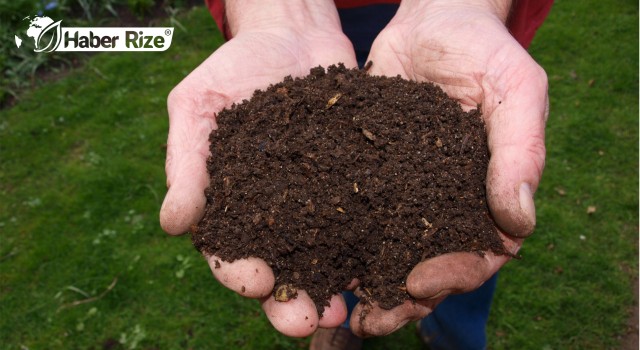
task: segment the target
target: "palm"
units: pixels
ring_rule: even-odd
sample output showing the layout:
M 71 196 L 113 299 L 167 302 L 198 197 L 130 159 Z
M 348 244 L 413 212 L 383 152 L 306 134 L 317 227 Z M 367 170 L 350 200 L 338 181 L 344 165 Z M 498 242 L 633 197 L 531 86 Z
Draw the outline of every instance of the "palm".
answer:
M 177 178 L 182 178 L 181 174 L 174 174 L 187 167 L 172 165 L 173 161 L 196 162 L 205 159 L 208 154 L 208 135 L 215 126 L 215 115 L 222 109 L 251 96 L 254 90 L 267 87 L 288 75 L 298 76 L 307 74 L 312 67 L 340 62 L 355 65 L 355 60 L 349 43 L 339 37 L 329 38 L 294 38 L 264 33 L 254 34 L 250 33 L 235 38 L 216 51 L 178 85 L 171 93 L 168 103 L 171 126 L 168 144 L 168 152 L 166 169 L 169 186 Z M 183 232 L 196 221 L 194 217 L 183 217 L 180 223 L 174 220 L 163 224 L 167 231 L 173 233 Z M 199 188 L 207 180 L 202 178 L 198 183 Z M 185 158 L 190 154 L 194 159 Z M 309 40 L 314 41 L 312 46 Z
M 535 192 L 544 164 L 544 122 L 547 104 L 545 73 L 511 36 L 500 21 L 494 17 L 462 12 L 440 14 L 436 12 L 416 24 L 393 20 L 374 42 L 369 59 L 373 63 L 371 74 L 393 76 L 398 75 L 411 80 L 434 82 L 466 109 L 481 108 L 486 125 L 491 156 L 487 178 L 488 203 L 507 249 L 514 254 L 518 251 L 524 237 L 531 233 L 535 224 L 533 202 L 522 200 L 522 183 L 526 184 L 524 191 Z M 421 301 L 415 304 L 407 303 L 389 311 L 374 309 L 363 321 L 351 320 L 355 332 L 362 335 L 380 335 L 390 333 L 410 320 L 424 317 L 448 294 L 470 291 L 478 287 L 500 269 L 510 258 L 489 253 L 482 257 L 468 253 L 452 253 L 435 258 L 417 265 L 407 279 L 408 292 Z
M 254 90 L 264 88 L 283 79 L 286 75 L 299 76 L 306 75 L 312 67 L 343 62 L 349 66 L 356 66 L 355 56 L 350 42 L 341 35 L 315 33 L 311 31 L 295 33 L 274 30 L 273 32 L 245 33 L 239 35 L 217 50 L 177 86 L 171 93 L 168 100 L 170 127 L 167 149 L 166 171 L 169 190 L 161 210 L 161 224 L 168 233 L 179 234 L 188 230 L 189 226 L 199 221 L 203 213 L 205 204 L 204 190 L 208 184 L 206 159 L 209 155 L 208 134 L 217 127 L 215 116 L 224 108 L 250 97 Z M 224 264 L 216 268 L 215 257 L 207 257 L 217 279 L 227 287 L 247 297 L 260 298 L 267 315 L 276 328 L 286 334 L 294 336 L 306 336 L 318 326 L 330 327 L 335 326 L 344 320 L 345 308 L 337 296 L 323 318 L 319 321 L 313 302 L 305 295 L 286 303 L 277 304 L 269 297 L 274 283 L 273 273 L 263 260 L 252 258 Z
M 435 14 L 434 18 L 426 19 L 417 26 L 412 27 L 404 24 L 391 25 L 380 35 L 372 50 L 371 60 L 375 63 L 371 70 L 378 74 L 389 75 L 400 74 L 408 79 L 433 82 L 439 85 L 452 97 L 458 100 L 467 108 L 473 108 L 482 103 L 484 115 L 490 114 L 500 101 L 513 91 L 521 88 L 519 84 L 528 81 L 524 75 L 540 74 L 537 67 L 529 56 L 510 35 L 499 20 L 477 16 L 448 18 L 444 21 L 439 20 Z M 511 79 L 517 74 L 523 79 Z

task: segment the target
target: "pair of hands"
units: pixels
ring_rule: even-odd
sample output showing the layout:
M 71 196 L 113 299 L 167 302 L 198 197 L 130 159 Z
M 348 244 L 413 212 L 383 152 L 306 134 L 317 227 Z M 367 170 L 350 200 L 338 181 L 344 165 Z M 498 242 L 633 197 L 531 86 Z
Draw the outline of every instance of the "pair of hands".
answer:
M 467 110 L 481 106 L 487 129 L 491 156 L 487 177 L 488 203 L 507 249 L 515 255 L 535 225 L 535 209 L 532 197 L 540 180 L 545 160 L 544 131 L 548 110 L 546 74 L 508 32 L 504 25 L 509 8 L 489 0 L 471 0 L 456 2 L 433 0 L 404 0 L 392 22 L 379 34 L 372 47 L 369 59 L 374 63 L 369 73 L 376 75 L 401 76 L 408 79 L 435 82 Z M 168 190 L 160 214 L 161 225 L 169 234 L 182 234 L 202 217 L 205 205 L 204 189 L 209 185 L 205 162 L 209 154 L 208 134 L 217 127 L 215 117 L 220 110 L 251 96 L 254 91 L 280 81 L 287 75 L 304 76 L 313 67 L 343 62 L 347 67 L 356 67 L 356 60 L 352 45 L 342 32 L 333 0 L 308 0 L 294 4 L 277 1 L 243 2 L 242 9 L 234 1 L 227 1 L 227 18 L 234 37 L 216 51 L 171 91 L 168 101 L 170 123 L 166 164 Z M 391 333 L 410 321 L 426 317 L 446 295 L 474 290 L 501 268 L 510 258 L 489 253 L 483 257 L 470 253 L 451 253 L 422 262 L 414 268 L 407 278 L 407 290 L 418 302 L 406 302 L 390 311 L 374 307 L 363 320 L 359 319 L 361 304 L 351 315 L 352 332 L 361 336 L 377 336 Z M 303 290 L 297 298 L 284 303 L 275 301 L 271 294 L 274 284 L 273 273 L 263 260 L 252 258 L 221 264 L 220 268 L 214 268 L 216 257 L 206 257 L 215 277 L 225 286 L 244 296 L 259 299 L 268 318 L 276 329 L 286 335 L 300 337 L 310 335 L 318 327 L 329 328 L 339 326 L 346 319 L 346 307 L 341 295 L 334 296 L 320 319 L 313 303 Z

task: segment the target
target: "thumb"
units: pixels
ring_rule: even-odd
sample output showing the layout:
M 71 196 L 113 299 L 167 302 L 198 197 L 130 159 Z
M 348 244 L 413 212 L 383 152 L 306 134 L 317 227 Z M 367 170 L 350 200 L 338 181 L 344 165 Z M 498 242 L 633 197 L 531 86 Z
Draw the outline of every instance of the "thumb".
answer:
M 169 157 L 169 149 L 168 151 L 167 164 L 175 168 L 171 173 L 176 174 L 170 179 L 168 175 L 168 183 L 170 186 L 162 205 L 160 212 L 160 223 L 162 228 L 168 233 L 174 235 L 181 234 L 189 230 L 190 225 L 197 223 L 203 217 L 206 200 L 204 191 L 208 184 L 208 180 L 205 163 L 205 159 L 198 154 L 192 152 L 188 153 L 182 153 L 177 160 L 174 156 Z M 166 173 L 170 173 L 168 169 Z
M 168 190 L 160 211 L 160 224 L 167 233 L 175 235 L 188 231 L 190 226 L 198 222 L 203 217 L 206 201 L 204 191 L 208 185 L 209 179 L 206 167 L 206 161 L 209 154 L 209 146 L 208 137 L 211 130 L 216 129 L 215 112 L 222 108 L 224 98 L 216 98 L 210 95 L 197 97 L 188 96 L 181 92 L 187 90 L 177 86 L 168 97 L 169 125 L 169 132 L 167 144 L 167 154 L 165 167 Z M 216 100 L 220 101 L 220 109 L 211 102 Z
M 487 194 L 489 207 L 498 226 L 509 235 L 522 238 L 527 237 L 532 233 L 536 222 L 533 195 L 537 188 L 544 168 L 545 158 L 544 130 L 548 113 L 547 78 L 543 70 L 527 55 L 527 61 L 511 76 L 507 73 L 502 77 L 516 83 L 503 97 L 486 120 L 489 148 L 491 156 L 487 176 Z

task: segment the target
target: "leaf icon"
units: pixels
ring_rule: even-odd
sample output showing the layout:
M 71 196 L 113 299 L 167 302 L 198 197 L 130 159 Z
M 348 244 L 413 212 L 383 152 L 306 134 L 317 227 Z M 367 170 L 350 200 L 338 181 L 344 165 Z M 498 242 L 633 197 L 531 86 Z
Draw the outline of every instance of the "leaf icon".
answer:
M 61 27 L 60 25 L 61 21 L 62 20 L 52 23 L 43 29 L 40 33 L 35 41 L 37 49 L 34 49 L 35 52 L 50 52 L 55 50 L 59 45 L 62 40 Z M 52 34 L 45 46 L 42 41 L 46 40 L 44 37 L 47 33 Z

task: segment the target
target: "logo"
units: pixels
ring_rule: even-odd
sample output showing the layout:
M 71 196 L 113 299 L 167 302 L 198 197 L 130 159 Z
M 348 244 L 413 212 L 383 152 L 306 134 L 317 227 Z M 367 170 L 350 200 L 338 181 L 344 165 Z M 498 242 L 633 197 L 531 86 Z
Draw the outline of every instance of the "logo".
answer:
M 61 26 L 62 20 L 55 21 L 47 16 L 36 16 L 32 18 L 28 16 L 23 19 L 30 22 L 25 34 L 34 41 L 34 52 L 73 51 L 165 51 L 170 47 L 173 34 L 173 27 L 71 27 L 65 28 Z M 16 47 L 20 48 L 24 39 L 18 35 L 14 35 Z

